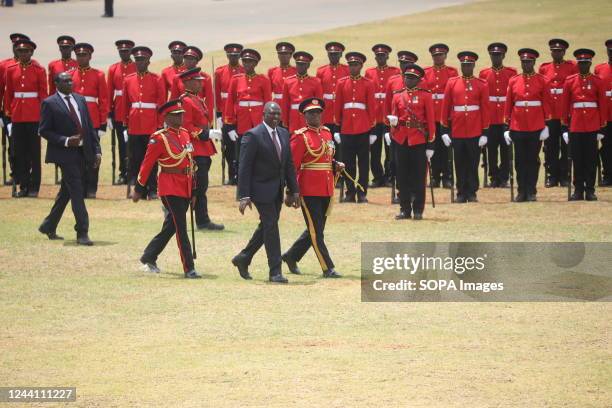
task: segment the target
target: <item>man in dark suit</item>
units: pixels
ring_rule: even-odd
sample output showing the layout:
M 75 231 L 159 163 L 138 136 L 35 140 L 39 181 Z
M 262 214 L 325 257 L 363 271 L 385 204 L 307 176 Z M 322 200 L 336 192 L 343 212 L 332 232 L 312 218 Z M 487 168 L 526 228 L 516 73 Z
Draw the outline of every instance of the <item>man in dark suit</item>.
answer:
M 88 236 L 89 220 L 84 200 L 83 178 L 86 164 L 98 168 L 101 161 L 101 149 L 97 133 L 93 126 L 84 97 L 78 94 L 73 94 L 72 76 L 68 73 L 61 73 L 56 76 L 55 81 L 57 92 L 44 100 L 41 107 L 41 117 L 39 128 L 40 135 L 47 140 L 47 149 L 45 162 L 58 164 L 62 172 L 61 186 L 52 209 L 39 228 L 40 232 L 47 235 L 50 240 L 64 239 L 56 234 L 56 229 L 69 200 L 76 220 L 77 244 L 90 246 L 94 244 Z
M 240 198 L 239 210 L 243 215 L 247 205 L 250 209 L 254 203 L 260 217 L 260 223 L 246 247 L 232 259 L 232 263 L 237 267 L 242 278 L 251 279 L 248 268 L 255 253 L 264 245 L 268 259 L 269 273 L 269 281 L 279 283 L 287 283 L 287 279 L 282 274 L 280 240 L 278 224 L 283 198 L 283 188 L 287 186 L 287 195 L 284 202 L 288 206 L 299 207 L 299 191 L 289 143 L 290 136 L 287 130 L 279 126 L 281 115 L 280 106 L 274 102 L 267 102 L 264 108 L 264 122 L 246 132 L 242 137 L 240 149 L 240 164 L 238 178 L 238 194 Z

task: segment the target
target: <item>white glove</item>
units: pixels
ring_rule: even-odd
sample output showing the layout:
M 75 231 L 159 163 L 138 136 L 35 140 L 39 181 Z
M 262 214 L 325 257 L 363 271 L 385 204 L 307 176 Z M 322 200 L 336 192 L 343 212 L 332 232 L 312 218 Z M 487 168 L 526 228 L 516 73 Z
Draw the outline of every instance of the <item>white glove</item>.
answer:
M 371 145 L 375 143 L 377 139 L 377 136 L 373 134 L 370 134 L 369 139 L 369 144 Z
M 430 161 L 434 154 L 434 150 L 430 149 L 426 149 L 426 156 L 428 161 Z
M 8 136 L 11 137 L 12 135 L 12 128 L 13 124 L 12 123 L 8 123 L 10 124 L 7 124 L 7 128 Z
M 217 124 L 217 128 L 220 129 L 223 127 L 223 121 L 222 117 L 218 117 L 216 120 Z
M 597 133 L 597 141 L 601 141 L 605 136 L 605 135 L 601 133 Z
M 123 131 L 123 134 L 124 140 L 127 144 L 128 140 L 128 134 L 127 129 Z
M 2 119 L 0 117 L 0 127 L 4 127 L 4 123 Z
M 111 118 L 107 118 L 107 129 L 111 130 L 112 131 L 114 129 L 113 124 L 113 122 Z
M 503 136 L 504 136 L 505 141 L 508 146 L 512 144 L 512 140 L 510 136 L 510 131 L 506 130 L 508 131 L 505 131 Z
M 549 136 L 549 130 L 548 126 L 544 126 L 546 127 L 541 131 L 539 139 L 541 141 L 545 141 Z
M 391 126 L 393 127 L 397 126 L 398 122 L 398 117 L 393 115 L 387 115 L 387 119 L 388 119 Z
M 443 142 L 447 148 L 448 147 L 450 146 L 452 142 L 450 136 L 447 134 L 443 134 L 441 137 Z
M 209 139 L 213 140 L 220 141 L 222 137 L 222 131 L 219 129 L 209 129 Z
M 228 132 L 228 135 L 230 139 L 232 142 L 236 142 L 238 138 L 238 135 L 236 131 L 234 130 L 232 130 Z
M 478 146 L 480 147 L 484 147 L 487 144 L 488 140 L 487 136 L 483 135 L 482 134 L 479 138 L 478 142 Z
M 335 133 L 334 134 L 334 139 L 337 144 L 340 144 L 341 142 L 340 134 L 337 132 Z
M 387 132 L 384 134 L 384 138 L 387 145 L 390 146 L 391 144 L 391 139 L 390 134 L 391 133 Z
M 97 133 L 99 138 L 100 138 L 105 135 L 106 132 L 102 130 L 98 130 Z
M 566 145 L 569 144 L 569 136 L 568 132 L 564 132 L 562 135 L 564 141 Z

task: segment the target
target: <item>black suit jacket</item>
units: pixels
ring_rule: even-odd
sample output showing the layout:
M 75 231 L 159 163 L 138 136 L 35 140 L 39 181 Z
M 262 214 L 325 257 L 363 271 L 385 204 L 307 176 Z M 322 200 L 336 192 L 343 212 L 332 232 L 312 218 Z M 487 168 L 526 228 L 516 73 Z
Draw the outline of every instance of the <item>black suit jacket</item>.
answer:
M 39 134 L 48 141 L 45 162 L 61 164 L 76 163 L 81 157 L 81 148 L 86 161 L 90 163 L 94 162 L 96 154 L 101 154 L 101 149 L 98 135 L 93 126 L 84 97 L 75 93 L 71 94 L 78 106 L 83 132 L 83 147 L 66 147 L 66 141 L 68 137 L 78 134 L 78 129 L 70 115 L 70 110 L 57 92 L 44 100 L 41 107 L 41 117 L 39 125 Z
M 249 197 L 255 202 L 270 203 L 275 201 L 286 185 L 292 193 L 298 193 L 299 189 L 296 179 L 295 171 L 289 142 L 290 136 L 286 129 L 277 126 L 277 132 L 281 145 L 281 161 L 278 157 L 270 135 L 263 123 L 246 132 L 241 139 L 239 166 L 238 191 L 240 198 Z

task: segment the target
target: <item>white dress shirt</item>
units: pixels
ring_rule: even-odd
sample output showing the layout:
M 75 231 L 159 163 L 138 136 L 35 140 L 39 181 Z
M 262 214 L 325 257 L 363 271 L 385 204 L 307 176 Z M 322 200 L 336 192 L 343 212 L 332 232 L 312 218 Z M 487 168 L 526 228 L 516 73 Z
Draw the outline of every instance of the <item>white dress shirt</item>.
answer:
M 278 145 L 281 153 L 282 153 L 282 145 L 280 141 L 280 137 L 276 128 L 272 128 L 264 121 L 263 123 L 267 130 L 274 145 L 276 146 L 276 142 L 277 142 L 274 138 L 272 134 L 273 131 L 276 132 L 276 136 L 278 141 Z
M 68 97 L 75 111 L 79 121 L 82 124 L 79 108 L 74 97 L 71 95 L 67 95 L 57 91 L 58 95 L 59 95 L 66 106 L 66 108 L 70 110 L 70 108 L 67 101 L 66 102 L 66 97 Z M 67 136 L 65 143 L 65 147 L 69 147 L 68 144 L 68 138 Z M 82 139 L 79 144 L 79 147 L 83 145 Z

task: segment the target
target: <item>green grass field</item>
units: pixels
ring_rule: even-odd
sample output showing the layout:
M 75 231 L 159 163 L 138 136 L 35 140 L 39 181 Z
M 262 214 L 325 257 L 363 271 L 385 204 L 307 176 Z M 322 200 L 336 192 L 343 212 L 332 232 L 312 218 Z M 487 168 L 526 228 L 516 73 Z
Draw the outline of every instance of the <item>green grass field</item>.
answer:
M 174 240 L 158 261 L 164 273 L 153 277 L 138 271 L 140 251 L 161 226 L 161 202 L 132 203 L 124 199 L 125 188 L 110 186 L 110 142 L 106 135 L 99 199 L 87 202 L 94 248 L 80 248 L 74 244 L 73 218 L 69 208 L 57 232 L 68 239 L 64 242 L 51 242 L 35 231 L 49 209 L 58 187 L 52 186 L 52 167 L 45 166 L 42 198 L 13 200 L 7 187 L 0 188 L 0 261 L 0 386 L 76 386 L 78 398 L 70 407 L 320 407 L 609 407 L 612 399 L 610 303 L 360 303 L 360 241 L 610 241 L 612 228 L 612 189 L 598 189 L 600 201 L 567 203 L 564 188 L 540 189 L 538 203 L 509 204 L 509 190 L 481 190 L 478 205 L 450 205 L 447 190 L 436 189 L 436 209 L 426 208 L 424 222 L 394 222 L 397 207 L 389 204 L 390 189 L 371 190 L 369 205 L 336 205 L 326 231 L 330 251 L 344 280 L 321 280 L 319 266 L 312 251 L 300 263 L 304 276 L 289 276 L 289 286 L 268 285 L 265 255 L 262 250 L 252 265 L 253 282 L 242 281 L 229 260 L 246 243 L 257 222 L 255 211 L 240 217 L 232 188 L 220 186 L 220 162 L 214 160 L 208 202 L 213 219 L 227 226 L 222 233 L 196 232 L 198 255 L 196 266 L 206 278 L 200 281 L 184 281 Z M 604 30 L 612 25 L 612 4 L 605 1 L 486 1 L 289 39 L 301 49 L 314 51 L 318 63 L 323 63 L 322 44 L 334 38 L 365 52 L 376 42 L 389 42 L 395 49 L 409 48 L 428 61 L 426 50 L 430 43 L 444 40 L 455 51 L 472 48 L 483 55 L 487 43 L 502 39 L 512 48 L 531 45 L 545 54 L 548 37 L 563 36 L 575 47 L 591 47 L 598 51 L 597 62 L 604 59 L 603 41 L 611 36 Z M 286 249 L 305 227 L 300 211 L 284 208 L 281 223 L 282 246 Z M 260 72 L 273 63 L 273 41 L 254 45 L 265 56 Z M 507 63 L 517 65 L 513 53 Z

